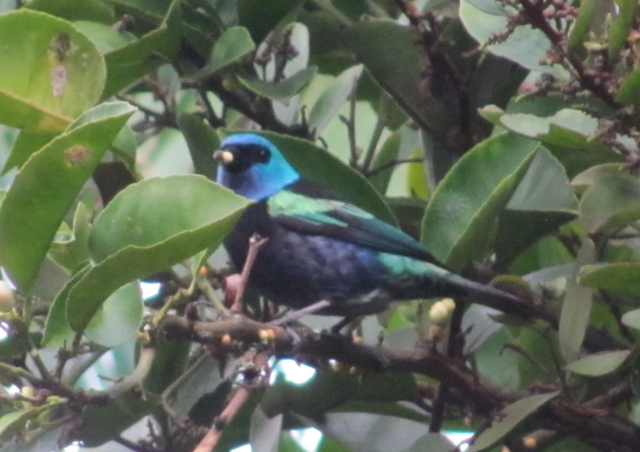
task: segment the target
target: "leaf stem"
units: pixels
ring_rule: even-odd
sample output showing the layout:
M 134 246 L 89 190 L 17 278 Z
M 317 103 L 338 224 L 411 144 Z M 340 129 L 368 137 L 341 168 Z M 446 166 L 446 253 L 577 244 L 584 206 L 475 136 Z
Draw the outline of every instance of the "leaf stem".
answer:
M 361 167 L 361 172 L 366 175 L 374 159 L 376 149 L 387 122 L 390 99 L 385 93 L 382 93 L 380 103 L 377 120 L 367 151 L 366 151 L 364 160 Z

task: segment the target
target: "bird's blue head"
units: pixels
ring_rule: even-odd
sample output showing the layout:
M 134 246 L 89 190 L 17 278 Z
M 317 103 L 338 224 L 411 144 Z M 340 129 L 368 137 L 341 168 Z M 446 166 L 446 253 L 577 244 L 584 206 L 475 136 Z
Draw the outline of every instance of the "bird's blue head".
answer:
M 276 146 L 264 137 L 250 133 L 241 133 L 230 136 L 222 142 L 221 149 L 214 153 L 214 157 L 219 163 L 216 182 L 247 198 L 257 201 L 265 199 L 297 181 L 300 177 L 296 170 L 289 164 Z

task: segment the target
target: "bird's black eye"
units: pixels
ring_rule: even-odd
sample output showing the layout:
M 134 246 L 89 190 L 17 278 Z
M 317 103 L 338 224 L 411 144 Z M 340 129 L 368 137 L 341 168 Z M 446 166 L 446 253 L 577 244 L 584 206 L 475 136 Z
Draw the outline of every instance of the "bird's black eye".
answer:
M 250 155 L 250 159 L 257 163 L 268 163 L 271 157 L 271 154 L 269 150 L 263 146 L 255 145 L 250 146 L 246 146 L 242 151 Z
M 246 170 L 252 166 L 258 164 L 264 164 L 268 163 L 271 157 L 271 153 L 268 148 L 258 145 L 237 145 L 225 147 L 224 149 L 233 153 L 233 160 L 225 166 L 228 172 L 241 172 Z

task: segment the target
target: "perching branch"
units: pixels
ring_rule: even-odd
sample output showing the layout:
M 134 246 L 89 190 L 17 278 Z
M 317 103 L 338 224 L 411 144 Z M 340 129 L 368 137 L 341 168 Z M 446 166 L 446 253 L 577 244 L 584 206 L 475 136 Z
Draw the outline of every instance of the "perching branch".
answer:
M 304 329 L 294 329 L 297 341 L 283 328 L 239 317 L 217 322 L 190 322 L 179 317 L 168 317 L 161 327 L 168 337 L 176 339 L 185 339 L 201 343 L 219 344 L 223 336 L 229 334 L 234 340 L 259 342 L 261 330 L 271 329 L 273 333 L 272 346 L 277 357 L 294 357 L 299 360 L 311 355 L 314 359 L 333 359 L 343 363 L 376 372 L 408 372 L 423 375 L 446 382 L 460 393 L 475 411 L 489 416 L 529 393 L 495 387 L 483 381 L 482 377 L 467 366 L 463 360 L 432 352 L 429 347 L 401 350 L 376 347 L 352 342 L 343 337 L 314 333 Z M 548 428 L 556 430 L 564 435 L 574 435 L 587 438 L 601 436 L 615 446 L 612 450 L 632 447 L 640 448 L 640 428 L 603 408 L 613 408 L 634 396 L 625 385 L 605 397 L 598 397 L 582 405 L 560 399 L 551 402 L 535 416 Z

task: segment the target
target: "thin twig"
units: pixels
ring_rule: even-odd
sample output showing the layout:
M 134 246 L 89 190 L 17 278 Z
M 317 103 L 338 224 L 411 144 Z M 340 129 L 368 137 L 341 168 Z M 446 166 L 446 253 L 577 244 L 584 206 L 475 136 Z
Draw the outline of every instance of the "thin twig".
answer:
M 371 177 L 383 171 L 398 165 L 412 163 L 420 163 L 424 162 L 424 158 L 408 158 L 406 159 L 398 159 L 387 162 L 371 170 L 366 173 L 366 177 Z
M 99 347 L 93 351 L 91 355 L 81 363 L 71 369 L 71 370 L 66 378 L 64 378 L 63 383 L 71 386 L 75 385 L 79 378 L 105 354 L 110 349 L 106 347 Z
M 233 304 L 230 309 L 230 312 L 235 313 L 241 313 L 243 309 L 243 297 L 249 278 L 251 270 L 254 264 L 259 250 L 262 245 L 267 242 L 268 238 L 261 238 L 258 234 L 254 234 L 249 240 L 249 248 L 242 272 L 241 277 L 241 281 Z
M 356 95 L 358 83 L 358 80 L 355 79 L 351 89 L 350 98 L 349 119 L 341 115 L 339 117 L 347 127 L 350 153 L 350 166 L 354 168 L 358 168 L 359 153 L 357 147 L 355 132 Z
M 224 304 L 216 295 L 214 289 L 209 281 L 206 276 L 196 275 L 196 281 L 197 287 L 202 291 L 205 296 L 214 306 L 216 310 L 220 313 L 224 314 L 228 314 L 228 310 Z
M 225 121 L 218 117 L 215 112 L 207 96 L 207 92 L 201 88 L 196 90 L 200 101 L 205 109 L 207 119 L 210 125 L 215 128 L 223 127 L 226 125 Z
M 171 309 L 180 301 L 191 296 L 194 292 L 197 285 L 197 277 L 194 277 L 191 282 L 189 287 L 187 290 L 179 289 L 162 307 L 154 317 L 152 324 L 155 327 L 159 325 L 163 320 L 166 316 L 170 309 Z
M 387 94 L 383 93 L 380 100 L 380 105 L 377 119 L 373 134 L 372 136 L 361 167 L 361 171 L 364 175 L 368 172 L 373 160 L 378 143 L 386 125 L 390 100 Z
M 147 346 L 141 349 L 137 365 L 132 374 L 129 375 L 112 386 L 105 391 L 111 398 L 116 398 L 131 389 L 141 384 L 148 374 L 152 365 L 156 350 L 154 347 Z

